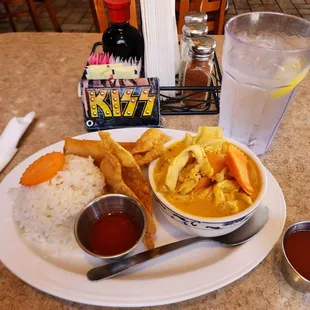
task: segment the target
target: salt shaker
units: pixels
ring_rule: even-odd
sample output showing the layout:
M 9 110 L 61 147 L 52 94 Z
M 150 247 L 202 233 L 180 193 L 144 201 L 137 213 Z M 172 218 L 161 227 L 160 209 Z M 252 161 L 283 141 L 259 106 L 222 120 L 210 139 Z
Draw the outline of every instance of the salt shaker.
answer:
M 187 63 L 184 71 L 183 82 L 183 86 L 208 86 L 210 85 L 214 63 L 213 62 L 216 45 L 216 41 L 209 36 L 197 36 L 192 39 L 192 44 L 189 51 L 189 59 Z M 201 92 L 191 96 L 189 99 L 183 101 L 183 104 L 187 106 L 195 106 L 198 108 L 202 109 L 206 106 L 200 101 L 206 100 L 207 92 Z M 187 90 L 183 92 L 183 96 L 189 95 L 193 91 Z
M 180 59 L 179 77 L 180 85 L 183 80 L 183 75 L 185 66 L 188 59 L 188 54 L 190 46 L 192 43 L 191 39 L 196 36 L 198 36 L 207 35 L 208 31 L 208 27 L 207 27 L 206 23 L 196 22 L 189 22 L 185 24 L 184 24 L 182 28 L 182 32 L 183 34 L 180 43 Z
M 185 15 L 184 20 L 185 23 L 191 22 L 195 22 L 206 23 L 208 18 L 208 15 L 206 13 L 195 11 L 190 11 Z

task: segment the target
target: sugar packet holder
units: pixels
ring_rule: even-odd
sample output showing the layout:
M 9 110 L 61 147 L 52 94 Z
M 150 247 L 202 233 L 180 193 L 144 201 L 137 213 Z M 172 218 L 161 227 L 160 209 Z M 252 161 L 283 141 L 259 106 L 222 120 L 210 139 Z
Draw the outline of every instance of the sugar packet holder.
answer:
M 79 84 L 79 95 L 81 99 L 84 115 L 84 120 L 85 128 L 89 131 L 126 127 L 160 127 L 161 123 L 160 110 L 159 82 L 157 78 L 118 79 L 108 80 L 88 80 L 83 78 Z

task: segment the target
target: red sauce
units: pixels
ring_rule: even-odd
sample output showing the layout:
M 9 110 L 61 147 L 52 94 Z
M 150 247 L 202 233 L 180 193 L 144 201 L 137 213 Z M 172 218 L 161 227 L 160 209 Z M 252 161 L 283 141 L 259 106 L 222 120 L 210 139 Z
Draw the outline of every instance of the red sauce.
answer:
M 286 254 L 290 262 L 293 266 L 302 276 L 308 280 L 310 280 L 310 231 L 297 231 L 292 234 L 285 242 L 284 246 Z
M 91 251 L 97 254 L 105 256 L 115 255 L 123 252 L 129 249 L 135 244 L 139 237 L 139 231 L 138 226 L 134 218 L 127 213 L 117 212 L 102 215 L 91 227 L 89 232 L 88 239 L 89 247 Z

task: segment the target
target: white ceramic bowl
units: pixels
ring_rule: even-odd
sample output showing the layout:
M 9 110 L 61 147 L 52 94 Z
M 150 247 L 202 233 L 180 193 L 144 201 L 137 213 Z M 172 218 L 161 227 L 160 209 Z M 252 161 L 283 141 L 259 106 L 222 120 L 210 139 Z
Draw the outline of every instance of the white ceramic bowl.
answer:
M 260 172 L 262 187 L 254 203 L 244 210 L 234 215 L 223 217 L 206 217 L 196 216 L 178 209 L 165 199 L 163 195 L 157 191 L 153 176 L 154 168 L 158 160 L 156 160 L 150 163 L 148 172 L 151 187 L 154 193 L 155 197 L 162 212 L 169 222 L 174 226 L 190 234 L 199 236 L 212 237 L 224 235 L 229 233 L 235 230 L 244 224 L 253 214 L 255 210 L 261 203 L 265 194 L 267 186 L 267 178 L 265 169 L 260 160 L 254 153 L 245 146 L 231 139 L 226 138 L 227 141 L 235 145 L 239 148 L 252 159 L 258 168 L 259 174 Z M 166 147 L 182 139 L 175 139 L 170 141 L 165 145 Z

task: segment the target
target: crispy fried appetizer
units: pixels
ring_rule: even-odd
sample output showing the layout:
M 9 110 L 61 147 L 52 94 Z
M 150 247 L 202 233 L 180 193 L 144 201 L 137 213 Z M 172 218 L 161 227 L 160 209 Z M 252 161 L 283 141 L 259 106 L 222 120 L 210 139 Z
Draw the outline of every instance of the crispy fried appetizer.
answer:
M 152 128 L 144 132 L 137 142 L 119 142 L 117 144 L 127 151 L 134 155 L 134 159 L 139 166 L 143 166 L 160 157 L 165 152 L 164 145 L 166 142 L 170 140 L 170 137 L 158 129 Z M 64 154 L 69 155 L 69 154 L 78 155 L 83 157 L 87 157 L 91 156 L 95 161 L 95 163 L 99 165 L 104 155 L 106 149 L 110 144 L 110 140 L 106 138 L 109 133 L 102 131 L 99 134 L 102 140 L 81 140 L 70 138 L 65 138 Z
M 144 176 L 139 166 L 147 164 L 161 156 L 165 151 L 164 144 L 171 138 L 158 129 L 153 128 L 148 130 L 135 142 L 117 142 L 113 140 L 109 132 L 101 131 L 99 133 L 101 140 L 97 141 L 91 140 L 80 140 L 69 138 L 65 139 L 64 154 L 73 154 L 85 157 L 91 156 L 99 166 L 106 180 L 108 192 L 124 194 L 138 200 L 145 210 L 147 215 L 147 230 L 143 241 L 148 249 L 154 248 L 154 235 L 156 232 L 156 227 L 152 215 L 152 197 L 148 181 Z
M 143 166 L 149 163 L 158 158 L 165 153 L 165 149 L 164 144 L 160 144 L 162 143 L 155 145 L 155 147 L 149 151 L 145 153 L 137 153 L 133 155 L 136 161 L 139 166 Z
M 130 145 L 123 142 L 121 144 L 128 150 L 133 154 L 136 161 L 139 166 L 142 166 L 147 164 L 163 155 L 165 151 L 164 144 L 170 140 L 171 138 L 164 133 L 160 130 L 155 128 L 151 128 L 144 132 L 138 140 L 134 144 Z
M 132 149 L 135 147 L 136 143 L 137 142 L 118 142 L 122 147 L 131 153 L 132 153 Z
M 103 155 L 105 148 L 102 141 L 101 140 L 97 141 L 93 140 L 81 140 L 70 138 L 65 138 L 64 141 L 65 141 L 64 148 L 64 154 L 67 155 L 74 154 L 72 155 L 77 155 L 83 157 L 92 157 L 97 164 L 99 165 L 103 157 Z
M 146 212 L 147 218 L 147 229 L 143 241 L 147 248 L 150 249 L 154 248 L 154 235 L 156 232 L 156 227 L 152 217 L 151 204 L 151 198 L 150 191 L 148 184 L 144 178 L 134 167 L 126 167 L 122 166 L 119 158 L 115 155 L 110 152 L 107 152 L 102 160 L 100 165 L 100 169 L 104 176 L 108 187 L 108 191 L 112 193 L 117 193 L 126 195 L 131 197 L 137 200 L 144 208 Z
M 135 147 L 133 148 L 131 153 L 134 154 L 141 153 L 145 153 L 150 151 L 159 144 L 163 145 L 171 139 L 171 138 L 160 130 L 155 128 L 151 128 L 144 132 L 141 136 L 137 141 Z
M 104 155 L 103 159 L 100 165 L 100 168 L 105 177 L 106 182 L 111 192 L 116 193 L 125 194 L 138 200 L 144 208 L 147 214 L 148 221 L 147 226 L 147 230 L 144 242 L 148 249 L 154 248 L 154 236 L 156 229 L 152 216 L 152 197 L 149 184 L 135 160 L 132 154 L 125 149 L 118 143 L 112 139 L 109 132 L 98 132 L 106 149 Z

